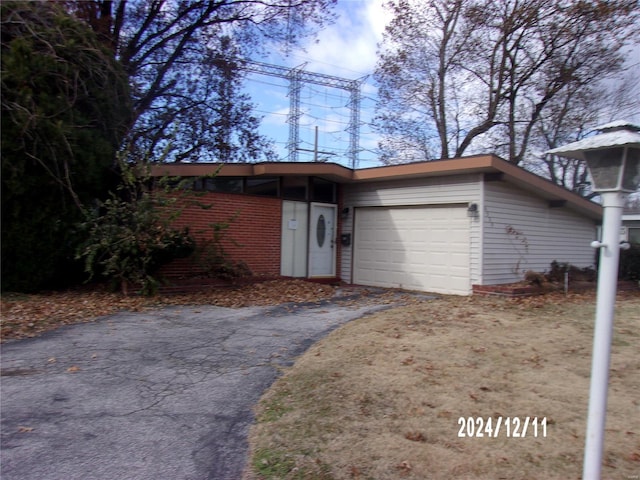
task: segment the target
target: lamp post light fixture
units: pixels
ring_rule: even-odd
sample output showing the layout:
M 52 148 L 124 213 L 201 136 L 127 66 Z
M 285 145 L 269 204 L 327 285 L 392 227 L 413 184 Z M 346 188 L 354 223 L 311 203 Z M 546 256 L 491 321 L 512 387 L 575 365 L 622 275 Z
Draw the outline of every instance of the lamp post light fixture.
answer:
M 600 259 L 598 277 L 596 314 L 593 345 L 591 379 L 583 471 L 583 480 L 598 480 L 600 476 L 602 462 L 610 359 L 620 246 L 619 236 L 625 199 L 627 194 L 636 191 L 640 183 L 640 126 L 623 121 L 617 121 L 595 128 L 601 132 L 594 136 L 551 150 L 545 153 L 577 159 L 585 160 L 591 176 L 593 190 L 601 195 L 603 210 L 602 240 L 592 242 L 593 248 L 600 248 Z

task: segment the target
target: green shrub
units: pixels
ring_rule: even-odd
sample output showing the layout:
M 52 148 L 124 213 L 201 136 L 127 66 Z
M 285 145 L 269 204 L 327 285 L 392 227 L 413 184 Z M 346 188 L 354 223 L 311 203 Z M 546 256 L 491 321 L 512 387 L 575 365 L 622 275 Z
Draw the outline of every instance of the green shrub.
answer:
M 1 1 L 0 8 L 2 30 L 1 55 L 2 127 L 0 131 L 2 147 L 1 170 L 2 212 L 1 252 L 2 290 L 31 292 L 43 289 L 65 287 L 82 281 L 82 264 L 73 259 L 78 240 L 73 225 L 82 219 L 81 207 L 98 198 L 104 198 L 116 179 L 112 169 L 116 153 L 131 118 L 131 106 L 127 75 L 123 68 L 87 25 L 68 14 L 59 2 Z
M 633 245 L 627 250 L 621 250 L 620 255 L 619 273 L 618 276 L 620 280 L 640 281 L 640 245 Z
M 199 239 L 192 259 L 197 271 L 202 273 L 209 277 L 218 278 L 229 280 L 242 277 L 251 276 L 252 272 L 246 263 L 242 261 L 234 261 L 225 250 L 223 244 L 223 239 L 237 246 L 240 246 L 236 241 L 230 238 L 226 238 L 227 231 L 231 224 L 237 217 L 237 213 L 226 221 L 217 222 L 209 225 L 211 236 L 208 238 Z
M 175 205 L 177 197 L 147 188 L 147 177 L 136 173 L 135 166 L 122 162 L 122 182 L 115 193 L 111 192 L 107 200 L 98 204 L 97 208 L 85 211 L 85 220 L 79 224 L 79 229 L 86 234 L 86 239 L 78 248 L 76 258 L 84 260 L 85 270 L 90 279 L 96 276 L 103 276 L 119 286 L 123 294 L 128 294 L 128 285 L 141 285 L 143 294 L 155 294 L 160 282 L 156 274 L 160 267 L 175 258 L 188 256 L 195 250 L 195 243 L 187 228 L 178 231 L 170 225 L 182 213 Z

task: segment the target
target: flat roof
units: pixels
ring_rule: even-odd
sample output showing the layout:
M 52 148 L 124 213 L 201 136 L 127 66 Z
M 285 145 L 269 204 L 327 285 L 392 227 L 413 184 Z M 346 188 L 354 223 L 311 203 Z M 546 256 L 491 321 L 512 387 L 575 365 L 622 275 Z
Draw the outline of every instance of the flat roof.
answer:
M 332 163 L 300 162 L 261 162 L 257 163 L 184 163 L 156 164 L 152 166 L 151 176 L 170 176 L 175 177 L 202 176 L 211 175 L 217 172 L 217 176 L 228 177 L 284 176 L 317 176 L 340 183 L 351 182 L 353 175 L 353 170 L 338 164 Z
M 385 181 L 477 173 L 501 173 L 501 178 L 519 187 L 536 194 L 550 201 L 565 202 L 575 209 L 590 217 L 601 220 L 603 207 L 546 179 L 512 164 L 495 155 L 478 155 L 469 157 L 391 165 L 359 169 L 352 169 L 335 163 L 299 162 L 221 163 L 180 163 L 154 164 L 151 169 L 151 176 L 194 177 L 216 174 L 223 177 L 295 176 L 315 176 L 343 184 Z

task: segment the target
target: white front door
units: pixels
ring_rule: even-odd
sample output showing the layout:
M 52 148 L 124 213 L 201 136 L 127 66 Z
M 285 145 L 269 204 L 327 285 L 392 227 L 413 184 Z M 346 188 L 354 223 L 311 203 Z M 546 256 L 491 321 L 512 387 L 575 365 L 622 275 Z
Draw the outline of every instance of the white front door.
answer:
M 336 248 L 335 242 L 336 228 L 336 205 L 322 204 L 311 203 L 311 208 L 309 238 L 309 277 L 335 277 Z

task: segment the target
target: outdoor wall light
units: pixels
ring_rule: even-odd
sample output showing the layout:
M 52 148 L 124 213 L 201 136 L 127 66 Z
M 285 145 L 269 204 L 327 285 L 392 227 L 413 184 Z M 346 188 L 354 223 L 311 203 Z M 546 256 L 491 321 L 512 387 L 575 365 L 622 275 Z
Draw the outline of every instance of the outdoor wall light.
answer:
M 350 210 L 349 207 L 344 207 L 341 211 L 341 215 L 343 219 L 346 218 L 348 218 Z
M 637 190 L 640 183 L 640 126 L 623 121 L 617 121 L 596 128 L 600 134 L 545 152 L 575 159 L 585 160 L 592 179 L 592 189 L 601 194 L 603 211 L 602 241 L 590 244 L 595 248 L 600 248 L 600 257 L 591 377 L 583 472 L 583 480 L 599 479 L 601 470 L 606 412 L 609 369 L 620 247 L 619 234 L 626 194 Z
M 468 206 L 467 211 L 467 215 L 470 217 L 474 218 L 479 216 L 479 211 L 478 204 L 476 203 L 470 203 Z

